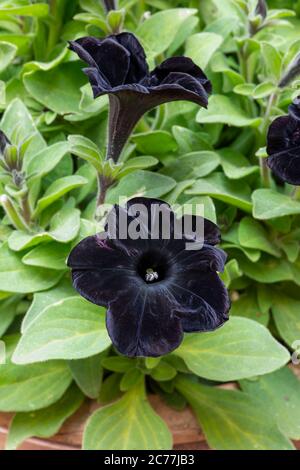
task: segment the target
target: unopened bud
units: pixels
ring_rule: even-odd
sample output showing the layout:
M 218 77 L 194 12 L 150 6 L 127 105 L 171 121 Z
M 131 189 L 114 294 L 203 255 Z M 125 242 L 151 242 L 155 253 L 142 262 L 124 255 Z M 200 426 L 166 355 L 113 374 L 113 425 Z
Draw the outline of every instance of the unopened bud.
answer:
M 5 150 L 8 145 L 10 145 L 10 141 L 9 140 L 3 131 L 0 131 L 0 153 L 3 154 L 4 154 Z
M 261 15 L 262 18 L 265 19 L 267 15 L 267 5 L 265 0 L 258 0 L 257 5 L 255 10 L 255 14 L 257 15 Z
M 0 198 L 0 203 L 2 206 L 7 216 L 14 227 L 19 230 L 26 231 L 28 230 L 28 227 L 26 223 L 12 200 L 9 196 L 5 195 L 1 195 Z
M 13 145 L 10 145 L 6 147 L 4 154 L 4 158 L 7 165 L 10 169 L 11 170 L 18 169 L 18 151 L 17 147 Z

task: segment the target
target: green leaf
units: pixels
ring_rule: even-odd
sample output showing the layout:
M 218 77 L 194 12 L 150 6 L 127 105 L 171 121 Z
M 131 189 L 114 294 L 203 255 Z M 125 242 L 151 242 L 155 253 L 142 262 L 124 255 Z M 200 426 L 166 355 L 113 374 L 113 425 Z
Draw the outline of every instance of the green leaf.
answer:
M 288 196 L 275 191 L 270 189 L 258 189 L 253 192 L 252 196 L 253 206 L 253 216 L 257 219 L 266 220 L 287 215 L 300 214 L 300 202 L 294 201 Z
M 13 60 L 15 57 L 17 51 L 17 47 L 14 45 L 8 42 L 1 42 L 0 45 L 0 72 L 4 71 Z M 0 12 L 0 19 L 1 17 L 1 10 Z
M 171 380 L 175 377 L 177 373 L 176 369 L 164 361 L 160 361 L 158 365 L 152 369 L 151 370 L 150 374 L 153 379 L 157 381 L 167 381 Z
M 268 310 L 263 312 L 258 303 L 256 292 L 253 290 L 247 290 L 244 294 L 240 295 L 238 299 L 232 303 L 230 313 L 231 316 L 239 316 L 251 319 L 257 321 L 267 327 L 269 320 L 269 315 Z
M 125 392 L 136 386 L 141 381 L 143 374 L 141 370 L 137 368 L 133 368 L 127 371 L 126 371 L 122 378 L 120 383 L 120 387 L 121 391 Z
M 260 259 L 261 253 L 260 251 L 246 248 L 240 245 L 240 242 L 238 236 L 239 227 L 239 223 L 234 223 L 227 232 L 223 233 L 222 236 L 222 242 L 223 240 L 222 246 L 225 250 L 230 249 L 234 249 L 242 251 L 248 259 L 253 262 L 257 262 Z
M 73 240 L 78 234 L 80 227 L 80 210 L 72 208 L 72 204 L 65 204 L 62 209 L 55 214 L 51 220 L 50 227 L 48 232 L 41 232 L 36 234 L 32 234 L 21 231 L 13 231 L 8 240 L 9 248 L 15 251 L 20 251 L 34 246 L 44 242 L 48 242 L 53 240 L 62 243 L 67 243 Z
M 172 135 L 165 131 L 157 130 L 155 131 L 147 132 L 138 134 L 134 134 L 131 139 L 137 146 L 137 150 L 141 152 L 146 155 L 159 154 L 174 152 L 177 148 L 177 144 Z
M 244 217 L 239 224 L 239 229 L 238 233 L 239 239 L 241 245 L 247 248 L 256 249 L 263 251 L 279 258 L 281 252 L 269 241 L 267 232 L 259 222 L 250 217 Z
M 265 75 L 269 80 L 272 76 L 276 84 L 279 79 L 281 75 L 281 71 L 282 59 L 280 54 L 276 48 L 269 43 L 265 42 L 261 42 L 261 46 L 262 56 L 264 64 L 265 70 Z
M 250 199 L 250 194 L 251 194 L 249 186 L 243 182 L 237 181 L 233 182 L 229 180 L 221 173 L 215 173 L 206 178 L 198 179 L 191 188 L 187 189 L 186 194 L 197 195 L 208 195 L 214 198 L 237 207 L 251 214 L 252 206 Z
M 191 205 L 191 207 L 196 207 L 197 209 L 197 205 L 203 206 L 204 210 L 203 214 L 201 215 L 215 223 L 217 222 L 215 205 L 214 204 L 211 198 L 207 196 L 197 196 L 199 197 L 194 197 L 190 199 L 186 200 L 185 204 L 187 205 Z M 199 215 L 201 214 L 197 214 L 197 210 L 192 210 L 191 212 L 195 215 Z M 188 213 L 188 211 L 185 212 Z
M 230 261 L 226 263 L 224 270 L 224 272 L 220 274 L 220 276 L 224 283 L 227 288 L 230 286 L 233 281 L 239 278 L 243 275 L 243 273 L 240 269 L 238 262 L 236 259 L 231 259 Z
M 96 411 L 89 419 L 86 426 L 83 439 L 83 450 L 120 450 L 124 449 L 129 450 L 168 450 L 172 448 L 172 438 L 171 434 L 163 420 L 155 413 L 145 397 L 145 393 L 141 383 L 132 388 L 118 401 L 111 405 L 105 407 Z
M 74 414 L 83 402 L 83 396 L 76 386 L 71 386 L 62 397 L 55 403 L 49 407 L 29 413 L 17 413 L 14 417 L 11 423 L 6 445 L 6 450 L 14 450 L 25 440 L 33 436 L 41 438 L 48 438 L 57 433 L 67 418 Z
M 300 301 L 284 295 L 281 291 L 274 296 L 274 302 L 272 306 L 272 312 L 275 322 L 277 328 L 284 341 L 291 347 L 294 348 L 294 343 L 300 339 L 300 319 L 299 315 Z
M 44 311 L 47 308 L 59 301 L 74 296 L 75 292 L 73 288 L 69 279 L 62 279 L 62 281 L 55 287 L 49 290 L 39 293 L 34 294 L 32 303 L 25 316 L 23 320 L 21 328 L 21 332 L 24 333 L 32 324 Z
M 151 156 L 138 156 L 140 157 L 129 158 L 124 165 L 118 173 L 117 176 L 118 179 L 122 178 L 126 175 L 136 170 L 146 168 L 157 165 L 158 161 L 157 159 Z
M 24 163 L 24 169 L 28 177 L 32 177 L 36 176 L 41 177 L 47 174 L 54 169 L 61 160 L 69 151 L 68 144 L 67 142 L 58 142 L 39 152 L 32 157 L 26 159 Z
M 242 153 L 238 152 L 231 148 L 225 148 L 217 152 L 222 156 L 221 162 L 225 175 L 230 179 L 240 179 L 248 176 L 254 173 L 259 173 L 259 166 L 255 165 L 250 165 L 249 161 L 244 156 Z
M 176 125 L 172 127 L 172 132 L 176 141 L 178 145 L 178 150 L 180 154 L 184 154 L 202 150 L 212 150 L 212 145 L 208 142 L 209 136 L 206 134 L 198 132 L 194 132 L 184 127 Z
M 30 144 L 27 149 L 26 154 L 33 155 L 46 148 L 46 143 L 42 136 L 38 132 L 31 115 L 21 100 L 17 98 L 10 103 L 6 109 L 1 121 L 1 129 L 10 139 L 14 143 L 18 143 L 11 139 L 16 129 L 17 131 L 19 141 L 21 142 L 33 135 Z
M 74 175 L 70 175 L 72 176 L 67 176 L 59 179 L 55 181 L 49 186 L 44 195 L 38 202 L 34 215 L 35 216 L 39 215 L 42 211 L 54 202 L 62 197 L 62 196 L 76 188 L 80 187 L 88 182 L 86 179 L 80 176 Z
M 102 167 L 101 164 L 103 157 L 100 152 L 96 144 L 89 139 L 83 136 L 79 135 L 70 135 L 68 139 L 70 146 L 70 152 L 79 157 L 89 162 L 100 172 Z
M 242 389 L 250 395 L 260 400 L 262 404 L 269 413 L 273 415 L 281 432 L 288 437 L 295 440 L 300 440 L 300 381 L 291 370 L 286 367 L 275 372 L 260 377 L 255 380 L 245 380 L 241 382 Z
M 102 361 L 102 366 L 106 369 L 116 372 L 122 372 L 122 373 L 126 372 L 136 365 L 136 360 L 134 359 L 121 356 L 114 356 L 112 357 L 104 358 Z
M 197 152 L 191 152 L 176 158 L 169 164 L 168 164 L 164 170 L 164 173 L 172 177 L 178 181 L 183 181 L 181 180 L 203 177 L 207 175 L 216 169 L 220 163 L 220 158 L 216 152 L 208 151 L 201 151 Z
M 25 34 L 16 34 L 1 30 L 3 31 L 1 32 L 0 33 L 0 41 L 10 43 L 14 45 L 18 48 L 18 56 L 26 55 L 29 53 L 32 41 L 32 34 L 29 33 Z
M 47 62 L 35 61 L 30 61 L 26 63 L 24 63 L 22 71 L 22 75 L 27 73 L 34 72 L 38 70 L 46 71 L 50 70 L 58 65 L 62 62 L 63 62 L 66 57 L 69 53 L 68 47 L 64 47 L 61 52 L 51 60 Z
M 274 339 L 265 327 L 254 321 L 244 318 L 232 317 L 229 322 L 214 332 L 187 334 L 181 346 L 176 350 L 176 354 L 182 358 L 192 372 L 207 379 L 219 381 L 227 381 L 250 377 L 256 375 L 260 375 L 271 372 L 279 368 L 288 362 L 290 358 L 288 351 Z
M 0 247 L 0 264 L 1 268 L 0 275 L 0 289 L 7 292 L 24 293 L 29 293 L 49 289 L 59 282 L 62 274 L 58 271 L 28 266 L 22 263 L 22 256 L 10 250 L 9 249 L 6 243 Z
M 172 190 L 176 184 L 175 180 L 169 177 L 160 174 L 142 170 L 139 170 L 122 178 L 118 186 L 109 190 L 106 200 L 106 203 L 113 204 L 119 202 L 119 197 L 125 195 L 129 198 L 135 195 L 158 198 Z
M 110 403 L 115 400 L 119 398 L 120 398 L 121 394 L 120 387 L 120 383 L 122 376 L 122 375 L 118 373 L 115 373 L 108 375 L 106 379 L 103 381 L 100 392 L 99 401 L 100 404 L 105 404 Z
M 212 95 L 209 101 L 208 109 L 200 109 L 197 115 L 196 119 L 198 123 L 223 123 L 232 126 L 239 127 L 243 127 L 247 126 L 256 127 L 260 124 L 262 118 L 252 118 L 248 117 L 245 113 L 239 106 L 236 99 L 233 97 L 221 95 Z
M 243 83 L 236 85 L 234 88 L 234 92 L 237 94 L 244 96 L 252 96 L 255 89 L 256 88 L 254 84 L 250 83 Z
M 49 11 L 49 7 L 47 4 L 43 3 L 38 3 L 34 4 L 14 7 L 2 7 L 0 13 L 0 19 L 7 19 L 11 15 L 27 16 L 36 17 L 44 17 L 48 15 Z
M 261 99 L 269 96 L 276 91 L 277 87 L 273 84 L 270 82 L 267 82 L 257 85 L 255 88 L 252 95 L 254 99 Z
M 197 9 L 181 8 L 177 8 L 175 9 L 168 9 L 154 14 L 140 24 L 136 32 L 146 50 L 147 57 L 151 59 L 164 52 L 170 46 L 178 31 L 186 19 L 197 12 Z
M 69 244 L 65 244 L 54 242 L 49 243 L 40 245 L 34 248 L 30 251 L 22 258 L 22 262 L 27 265 L 57 270 L 64 270 L 67 268 L 66 263 L 67 258 L 71 250 L 71 246 Z
M 247 259 L 241 256 L 239 259 L 239 264 L 244 274 L 250 278 L 258 282 L 267 284 L 285 281 L 293 280 L 293 274 L 289 264 L 286 260 L 282 259 L 275 259 L 270 257 L 262 256 L 259 263 L 252 263 Z
M 49 361 L 45 363 L 19 366 L 14 364 L 9 360 L 18 338 L 14 336 L 3 338 L 6 344 L 7 360 L 6 364 L 1 365 L 0 388 L 0 410 L 4 412 L 27 412 L 47 407 L 59 400 L 71 383 L 72 379 L 69 369 L 63 361 Z
M 59 114 L 79 113 L 79 104 L 81 96 L 80 88 L 86 83 L 86 79 L 81 70 L 82 66 L 78 61 L 63 63 L 52 69 L 47 71 L 39 70 L 30 73 L 26 73 L 23 78 L 25 87 L 32 97 L 49 109 Z
M 212 449 L 224 450 L 292 450 L 294 447 L 286 437 L 277 429 L 276 422 L 273 417 L 260 402 L 253 397 L 239 391 L 223 390 L 194 383 L 183 377 L 177 379 L 176 385 L 178 389 L 188 401 L 191 405 L 204 432 L 209 445 Z
M 211 32 L 201 32 L 190 36 L 187 40 L 186 45 L 185 55 L 193 60 L 200 68 L 205 69 L 213 55 L 223 42 L 223 38 L 221 35 Z
M 82 359 L 76 360 L 72 360 L 68 362 L 72 375 L 75 381 L 78 386 L 86 396 L 92 399 L 96 399 L 100 397 L 99 396 L 101 388 L 103 376 L 103 368 L 101 364 L 102 359 L 107 355 L 107 351 L 102 352 L 102 353 L 95 355 Z
M 17 306 L 19 302 L 19 299 L 15 297 L 11 297 L 13 298 L 4 299 L 4 300 L 0 302 L 0 336 L 1 338 L 13 321 L 16 315 L 17 311 Z
M 106 349 L 111 343 L 105 327 L 105 309 L 92 304 L 79 297 L 74 297 L 61 300 L 45 309 L 28 327 L 25 331 L 14 354 L 13 359 L 15 363 L 21 364 L 25 364 L 53 359 L 79 359 L 91 356 L 99 353 Z

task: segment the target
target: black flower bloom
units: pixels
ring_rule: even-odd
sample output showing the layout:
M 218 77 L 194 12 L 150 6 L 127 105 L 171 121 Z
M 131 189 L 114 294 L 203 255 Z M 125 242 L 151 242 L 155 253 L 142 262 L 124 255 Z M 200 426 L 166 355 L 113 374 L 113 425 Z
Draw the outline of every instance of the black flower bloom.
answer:
M 200 68 L 190 59 L 186 57 L 174 57 L 166 60 L 150 73 L 148 69 L 145 53 L 141 45 L 134 35 L 130 33 L 122 33 L 117 35 L 111 35 L 104 39 L 98 39 L 94 37 L 86 37 L 70 42 L 70 49 L 76 52 L 81 59 L 87 63 L 89 67 L 83 70 L 89 78 L 95 97 L 109 93 L 110 103 L 109 142 L 108 157 L 117 160 L 133 128 L 144 113 L 160 104 L 177 100 L 188 100 L 206 107 L 208 102 L 208 94 L 212 91 L 210 82 Z
M 274 173 L 277 176 L 287 183 L 295 185 L 300 185 L 300 97 L 297 97 L 289 107 L 289 111 L 288 115 L 279 117 L 274 120 L 269 129 L 267 139 L 267 152 L 269 156 L 267 160 L 268 165 Z
M 176 219 L 169 205 L 159 200 L 143 198 L 134 198 L 128 202 L 124 209 L 117 205 L 109 214 L 105 233 L 85 238 L 72 251 L 68 260 L 68 265 L 72 270 L 73 285 L 82 296 L 95 304 L 107 307 L 107 328 L 112 341 L 120 353 L 129 356 L 158 356 L 166 354 L 178 347 L 183 337 L 183 332 L 210 331 L 220 327 L 228 318 L 229 300 L 227 291 L 217 273 L 223 270 L 226 257 L 225 253 L 214 246 L 221 239 L 218 227 L 210 221 L 199 219 L 204 225 L 204 242 L 201 249 L 192 249 L 201 238 L 193 232 L 197 217 L 190 215 L 191 229 L 183 236 L 177 238 L 177 227 L 183 219 Z M 131 226 L 138 227 L 139 239 L 125 238 L 124 233 L 125 222 L 125 234 L 130 234 Z M 165 237 L 165 216 L 170 221 L 168 234 L 169 238 Z

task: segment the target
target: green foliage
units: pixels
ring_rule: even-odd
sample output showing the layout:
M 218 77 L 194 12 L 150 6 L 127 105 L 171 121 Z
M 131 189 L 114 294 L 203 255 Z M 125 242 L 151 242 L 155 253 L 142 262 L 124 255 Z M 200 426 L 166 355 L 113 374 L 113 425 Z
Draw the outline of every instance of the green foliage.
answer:
M 236 391 L 222 390 L 191 382 L 185 378 L 179 378 L 176 384 L 179 390 L 186 398 L 191 405 L 204 431 L 210 446 L 215 449 L 224 450 L 292 450 L 293 446 L 284 434 L 279 431 L 272 413 L 267 413 L 264 403 L 262 403 L 254 396 L 249 395 Z
M 171 408 L 182 409 L 190 403 L 211 447 L 217 449 L 292 449 L 291 439 L 299 439 L 299 381 L 286 366 L 300 339 L 300 209 L 299 190 L 275 180 L 265 166 L 267 129 L 274 117 L 285 114 L 292 99 L 300 93 L 300 74 L 283 86 L 279 85 L 300 51 L 300 2 L 270 0 L 266 16 L 255 13 L 256 0 L 194 1 L 120 1 L 120 10 L 106 14 L 100 0 L 42 2 L 25 0 L 1 1 L 0 22 L 0 128 L 11 141 L 9 156 L 17 165 L 17 175 L 0 167 L 0 337 L 6 343 L 7 363 L 0 366 L 0 412 L 15 412 L 7 443 L 7 449 L 17 448 L 24 439 L 33 436 L 46 438 L 57 432 L 65 420 L 75 412 L 87 396 L 104 405 L 92 415 L 86 424 L 83 447 L 87 449 L 169 449 L 173 446 L 170 432 L 148 403 L 145 391 L 158 393 Z M 230 291 L 232 302 L 230 322 L 215 332 L 186 334 L 182 346 L 164 358 L 130 359 L 116 355 L 105 328 L 105 308 L 93 305 L 75 294 L 66 262 L 70 249 L 83 238 L 103 229 L 103 220 L 94 220 L 98 177 L 103 175 L 112 181 L 104 201 L 110 205 L 137 195 L 162 198 L 173 204 L 202 204 L 205 217 L 217 223 L 222 231 L 222 246 L 228 254 L 225 272 L 220 275 Z M 214 86 L 207 110 L 189 102 L 168 103 L 146 114 L 138 124 L 117 164 L 104 158 L 107 141 L 107 96 L 94 99 L 80 60 L 67 49 L 67 41 L 86 35 L 103 36 L 121 30 L 132 31 L 145 47 L 150 68 L 172 55 L 188 55 L 205 71 Z M 225 383 L 239 379 L 242 391 L 220 390 L 216 383 Z
M 90 417 L 85 428 L 83 446 L 84 450 L 110 450 L 121 449 L 132 450 L 147 449 L 151 450 L 170 449 L 172 445 L 172 440 L 170 432 L 161 418 L 155 413 L 146 399 L 144 392 L 144 385 L 140 382 L 123 396 L 120 400 L 97 411 Z

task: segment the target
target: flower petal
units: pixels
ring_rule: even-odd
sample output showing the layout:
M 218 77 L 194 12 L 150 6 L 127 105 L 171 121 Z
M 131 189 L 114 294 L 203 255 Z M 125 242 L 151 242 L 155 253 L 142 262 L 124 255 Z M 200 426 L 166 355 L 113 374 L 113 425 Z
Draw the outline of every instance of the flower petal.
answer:
M 165 80 L 168 75 L 174 72 L 178 72 L 189 75 L 197 79 L 202 85 L 207 93 L 211 93 L 212 90 L 211 83 L 208 79 L 204 73 L 190 58 L 182 56 L 177 57 L 172 57 L 164 61 L 157 67 L 151 72 L 151 76 L 157 80 L 158 84 Z
M 181 74 L 175 73 L 169 75 L 168 83 L 163 83 L 157 86 L 149 88 L 152 101 L 152 107 L 168 102 L 181 100 L 190 101 L 206 108 L 208 104 L 208 95 L 202 84 L 192 77 L 185 74 Z M 182 75 L 186 75 L 183 78 Z
M 220 243 L 221 239 L 221 234 L 220 230 L 216 224 L 207 219 L 200 216 L 196 216 L 191 214 L 186 214 L 181 218 L 181 223 L 184 229 L 185 235 L 188 238 L 196 239 L 195 234 L 197 234 L 197 227 L 201 227 L 204 232 L 199 234 L 201 239 L 205 244 L 212 245 L 216 245 Z
M 144 253 L 152 250 L 154 245 L 157 250 L 161 250 L 164 255 L 174 254 L 174 255 L 185 248 L 185 238 L 174 239 L 174 227 L 175 215 L 168 204 L 158 199 L 140 197 L 131 199 L 124 207 L 116 205 L 113 210 L 109 213 L 105 229 L 112 244 L 116 247 L 130 256 L 135 256 L 139 253 Z
M 228 313 L 230 306 L 230 302 L 227 290 L 217 274 L 215 273 L 199 273 L 195 276 L 195 272 L 190 272 L 181 277 L 180 279 L 172 283 L 172 292 L 178 303 L 181 307 L 180 316 L 182 323 L 183 330 L 186 332 L 197 332 L 212 331 L 219 327 L 228 320 Z
M 117 86 L 123 84 L 128 73 L 130 62 L 130 54 L 124 47 L 111 37 L 106 38 L 103 40 L 91 37 L 85 37 L 74 41 L 70 41 L 70 48 L 78 54 L 80 58 L 86 62 L 92 67 L 97 67 L 103 78 L 107 80 L 111 87 Z
M 83 72 L 88 76 L 93 92 L 94 98 L 96 98 L 101 95 L 104 94 L 108 93 L 111 89 L 109 84 L 108 83 L 99 72 L 98 68 L 94 67 L 89 67 L 91 68 L 87 68 L 83 69 Z
M 108 332 L 113 343 L 120 353 L 130 357 L 139 356 L 148 357 L 146 356 L 155 357 L 167 354 L 177 348 L 181 342 L 183 337 L 183 333 L 180 320 L 173 310 L 174 301 L 173 297 L 166 289 L 153 286 L 147 286 L 134 293 L 130 291 L 121 295 L 109 304 L 106 321 Z
M 88 237 L 82 240 L 71 252 L 68 259 L 68 265 L 72 270 L 73 287 L 85 298 L 98 305 L 107 305 L 108 301 L 114 299 L 121 290 L 127 290 L 129 285 L 133 284 L 135 271 L 133 270 L 132 261 L 127 256 L 110 245 L 108 240 L 103 240 L 100 234 Z
M 124 83 L 137 83 L 141 81 L 148 73 L 148 66 L 146 60 L 146 56 L 143 48 L 135 36 L 130 33 L 124 32 L 112 37 L 120 44 L 130 53 L 130 64 L 128 72 Z
M 289 127 L 290 120 L 289 116 L 280 116 L 273 121 L 269 128 L 267 138 L 267 150 L 268 156 L 284 150 L 289 147 L 289 141 L 287 131 L 288 125 Z
M 290 184 L 296 185 L 300 185 L 300 146 L 297 148 L 292 148 L 268 157 L 267 162 L 269 167 L 274 173 L 277 176 L 284 181 Z
M 197 270 L 204 272 L 214 271 L 223 272 L 225 264 L 227 257 L 226 253 L 222 250 L 218 248 L 208 245 L 203 245 L 201 249 L 187 250 L 182 251 L 176 255 L 176 271 L 181 275 L 186 272 Z M 194 275 L 197 276 L 197 273 Z

